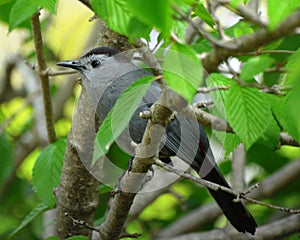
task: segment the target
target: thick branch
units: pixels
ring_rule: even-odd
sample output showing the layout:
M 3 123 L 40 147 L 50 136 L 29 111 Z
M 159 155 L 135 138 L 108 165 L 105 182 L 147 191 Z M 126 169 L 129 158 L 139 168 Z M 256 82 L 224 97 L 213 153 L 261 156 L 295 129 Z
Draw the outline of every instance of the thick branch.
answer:
M 55 224 L 55 230 L 57 235 L 61 238 L 65 238 L 76 235 L 91 236 L 91 229 L 83 228 L 74 225 L 71 218 L 65 215 L 71 216 L 75 219 L 86 222 L 87 224 L 92 225 L 94 220 L 94 213 L 98 203 L 98 181 L 89 173 L 84 164 L 87 161 L 92 159 L 93 147 L 95 136 L 95 128 L 92 124 L 94 121 L 94 112 L 87 93 L 83 88 L 82 90 L 75 113 L 73 117 L 72 128 L 69 135 L 61 177 L 59 188 L 55 192 L 57 200 L 57 204 Z
M 245 148 L 243 144 L 241 144 L 234 150 L 233 155 L 233 157 L 231 167 L 232 165 L 231 182 L 232 188 L 236 190 L 237 191 L 241 192 L 244 190 L 245 182 L 245 173 L 246 157 L 246 153 Z
M 289 17 L 279 25 L 271 32 L 266 29 L 261 29 L 256 32 L 252 34 L 247 35 L 228 41 L 224 42 L 225 47 L 216 47 L 202 60 L 203 66 L 208 73 L 215 72 L 218 70 L 218 65 L 229 57 L 231 56 L 235 56 L 241 53 L 250 52 L 257 49 L 262 46 L 269 43 L 286 36 L 294 32 L 296 28 L 300 26 L 300 11 L 297 11 Z M 231 46 L 230 48 L 226 48 L 226 46 Z
M 36 53 L 38 65 L 39 76 L 41 81 L 41 85 L 43 96 L 44 109 L 45 113 L 46 123 L 48 135 L 48 139 L 50 143 L 55 141 L 56 139 L 56 135 L 54 126 L 53 115 L 53 111 L 50 92 L 49 79 L 47 75 L 43 74 L 44 72 L 47 68 L 43 50 L 43 42 L 41 32 L 39 17 L 39 12 L 36 12 L 31 18 L 31 23 Z
M 137 193 L 141 188 L 143 184 L 145 175 L 148 171 L 153 162 L 153 159 L 159 151 L 160 142 L 168 122 L 164 119 L 169 119 L 172 113 L 169 109 L 165 107 L 168 97 L 166 92 L 164 92 L 154 107 L 151 118 L 148 122 L 141 144 L 137 148 L 137 157 L 134 158 L 130 174 L 125 174 L 121 183 L 121 192 L 116 195 L 109 212 L 106 220 L 100 228 L 100 235 L 103 240 L 110 240 L 119 239 L 124 227 L 125 222 L 129 211 L 135 197 Z

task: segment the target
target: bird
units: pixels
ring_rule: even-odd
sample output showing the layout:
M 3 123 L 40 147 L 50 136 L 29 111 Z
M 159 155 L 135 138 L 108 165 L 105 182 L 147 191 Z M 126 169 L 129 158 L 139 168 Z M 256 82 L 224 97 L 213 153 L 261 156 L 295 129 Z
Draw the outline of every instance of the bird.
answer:
M 70 60 L 58 62 L 57 65 L 77 70 L 80 74 L 82 79 L 82 87 L 86 89 L 96 109 L 95 113 L 101 122 L 104 120 L 122 93 L 133 83 L 143 77 L 148 76 L 153 76 L 151 72 L 143 68 L 136 66 L 130 58 L 120 51 L 112 47 L 106 46 L 94 48 L 77 60 Z M 208 138 L 202 125 L 195 120 L 181 114 L 177 113 L 166 128 L 161 147 L 157 157 L 166 162 L 171 162 L 171 157 L 176 156 L 191 166 L 191 168 L 197 172 L 201 178 L 227 188 L 231 188 L 222 174 L 214 158 Z M 236 196 L 220 189 L 215 190 L 207 189 L 215 200 L 231 224 L 237 231 L 254 235 L 257 227 L 257 222 L 241 201 L 235 201 Z M 129 151 L 132 141 L 138 144 L 142 141 L 143 134 L 147 124 L 147 120 L 140 118 L 139 113 L 145 111 L 149 110 L 159 97 L 161 93 L 160 85 L 155 81 L 153 81 L 131 119 L 128 127 L 130 135 L 128 141 L 126 140 L 123 147 Z M 131 152 L 132 157 L 134 153 Z

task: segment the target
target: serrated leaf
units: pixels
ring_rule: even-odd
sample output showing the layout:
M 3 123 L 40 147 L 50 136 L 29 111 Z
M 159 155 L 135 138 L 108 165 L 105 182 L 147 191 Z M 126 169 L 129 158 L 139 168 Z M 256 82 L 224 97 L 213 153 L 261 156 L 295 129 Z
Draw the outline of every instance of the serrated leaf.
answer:
M 203 69 L 200 61 L 197 57 L 193 50 L 187 46 L 176 43 L 167 53 L 163 66 L 165 80 L 169 87 L 171 88 L 185 98 L 188 102 L 192 102 L 195 94 L 202 81 Z
M 240 78 L 246 82 L 252 80 L 254 76 L 264 71 L 271 66 L 274 60 L 271 58 L 267 56 L 258 56 L 250 59 L 246 62 L 241 71 Z
M 270 103 L 273 113 L 274 114 L 276 119 L 279 123 L 283 129 L 283 131 L 287 132 L 296 139 L 297 139 L 297 123 L 290 113 L 289 109 L 292 104 L 287 101 L 291 100 L 289 99 L 289 95 L 285 97 L 272 95 L 267 95 L 269 103 Z
M 207 85 L 209 88 L 220 87 L 230 87 L 237 84 L 234 80 L 223 75 L 218 73 L 212 73 L 214 74 L 210 74 L 207 80 Z M 227 94 L 228 96 L 228 91 L 226 90 L 220 90 L 216 92 L 220 92 L 221 95 L 224 102 L 226 99 Z M 212 94 L 213 96 L 213 93 L 216 91 L 213 91 Z
M 300 141 L 300 112 L 299 110 L 300 100 L 299 96 L 300 92 L 300 63 L 298 63 L 298 65 L 292 72 L 288 75 L 287 80 L 288 82 L 292 83 L 292 90 L 288 93 L 286 101 L 288 121 L 290 122 L 289 125 L 285 126 L 286 129 L 293 138 L 299 143 Z M 293 125 L 291 127 L 290 124 L 291 124 Z
M 9 31 L 11 31 L 27 19 L 28 19 L 38 10 L 39 6 L 40 5 L 35 2 L 30 0 L 17 0 L 13 6 L 10 13 L 9 18 Z
M 280 129 L 277 123 L 274 118 L 271 118 L 270 124 L 266 130 L 258 141 L 261 144 L 266 146 L 271 149 L 275 149 L 278 147 L 280 136 Z
M 32 180 L 33 186 L 37 194 L 44 204 L 51 208 L 55 207 L 56 200 L 53 193 L 53 189 L 59 185 L 61 172 L 63 163 L 64 155 L 66 147 L 66 140 L 63 139 L 53 143 L 46 147 L 43 151 L 39 156 L 37 160 L 33 169 L 33 178 Z
M 223 132 L 218 131 L 214 131 L 214 134 L 216 137 L 220 142 L 225 150 L 225 157 L 228 157 L 230 153 L 232 153 L 241 142 L 240 138 L 235 134 Z
M 109 113 L 101 125 L 97 133 L 96 138 L 94 145 L 94 149 L 93 158 L 92 165 L 101 157 L 107 153 L 110 147 L 115 140 L 123 131 L 128 124 L 132 116 L 141 102 L 148 89 L 154 78 L 153 76 L 146 76 L 136 81 L 132 84 L 125 90 L 117 101 L 113 108 Z
M 44 212 L 50 208 L 46 205 L 42 203 L 39 205 L 30 212 L 21 223 L 10 235 L 9 239 L 11 239 L 16 235 L 23 229 L 33 220 L 40 214 Z
M 165 1 L 157 0 L 128 0 L 127 3 L 129 8 L 133 15 L 140 19 L 143 22 L 147 25 L 153 27 L 155 26 L 161 30 L 164 35 L 168 35 L 170 30 L 171 24 L 171 6 L 169 0 L 163 0 Z
M 174 32 L 179 39 L 183 42 L 185 41 L 186 30 L 188 26 L 188 23 L 184 21 L 173 21 L 172 24 L 172 32 Z M 163 36 L 162 33 L 161 36 Z
M 280 1 L 268 0 L 267 2 L 267 6 L 269 21 L 269 28 L 270 30 L 274 30 L 277 26 L 280 23 L 294 11 L 300 6 L 300 2 L 297 0 L 290 0 Z
M 207 85 L 209 88 L 222 87 L 229 87 L 237 84 L 234 80 L 226 77 L 225 76 L 218 73 L 212 73 L 214 74 L 210 74 L 206 81 Z M 224 104 L 228 95 L 228 90 L 217 90 L 219 91 L 215 91 L 211 92 L 211 96 L 212 96 L 215 106 L 218 110 L 220 112 L 224 112 Z
M 98 16 L 104 21 L 105 21 L 110 28 L 115 31 L 121 34 L 128 35 L 127 29 L 132 15 L 130 12 L 128 8 L 127 1 L 123 0 L 113 0 L 115 1 L 107 0 L 92 0 L 91 4 L 93 9 Z
M 255 142 L 262 136 L 269 124 L 271 119 L 271 115 L 270 106 L 268 102 L 265 98 L 263 94 L 256 89 L 252 88 L 248 88 L 242 87 L 238 85 L 234 85 L 230 88 L 225 104 L 225 108 L 229 124 L 230 124 L 234 131 L 245 145 L 246 149 L 249 149 L 252 145 Z

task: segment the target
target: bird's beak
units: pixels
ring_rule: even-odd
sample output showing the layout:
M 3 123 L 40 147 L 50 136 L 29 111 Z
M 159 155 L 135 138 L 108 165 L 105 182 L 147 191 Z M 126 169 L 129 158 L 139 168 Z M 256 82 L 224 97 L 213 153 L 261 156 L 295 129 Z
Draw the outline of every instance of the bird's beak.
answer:
M 70 60 L 66 61 L 58 62 L 57 65 L 59 66 L 71 68 L 76 70 L 80 70 L 85 69 L 85 66 L 81 65 L 78 60 Z

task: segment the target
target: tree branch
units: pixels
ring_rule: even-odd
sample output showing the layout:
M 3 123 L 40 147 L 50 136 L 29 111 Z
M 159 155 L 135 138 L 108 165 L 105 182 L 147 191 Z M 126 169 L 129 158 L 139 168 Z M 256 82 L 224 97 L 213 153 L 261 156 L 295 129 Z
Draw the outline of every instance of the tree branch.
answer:
M 169 109 L 165 107 L 169 97 L 167 92 L 165 90 L 158 101 L 152 109 L 151 119 L 148 122 L 141 144 L 137 146 L 136 156 L 133 161 L 130 174 L 126 174 L 122 177 L 121 186 L 121 192 L 117 194 L 108 213 L 106 221 L 100 226 L 100 235 L 103 240 L 110 240 L 119 239 L 124 227 L 129 210 L 137 193 L 141 188 L 143 184 L 145 175 L 148 171 L 153 162 L 153 159 L 158 152 L 161 139 L 165 131 L 165 128 L 169 122 L 165 119 L 169 119 L 172 113 Z
M 281 38 L 286 36 L 294 32 L 296 28 L 300 26 L 300 10 L 291 15 L 271 32 L 266 29 L 261 29 L 256 32 L 252 34 L 247 35 L 231 40 L 224 42 L 224 46 L 217 46 L 203 58 L 202 62 L 203 66 L 208 73 L 217 72 L 219 64 L 226 59 L 231 56 L 235 56 L 241 53 L 245 53 L 250 52 L 264 45 Z M 228 44 L 232 47 L 227 48 Z
M 192 212 L 181 218 L 176 221 L 158 233 L 159 238 L 168 238 L 176 236 L 184 233 L 189 232 L 195 231 L 213 221 L 222 213 L 220 209 L 216 203 L 210 203 L 202 206 Z M 291 183 L 299 179 L 300 175 L 300 158 L 288 164 L 267 178 L 259 184 L 259 188 L 255 188 L 248 196 L 253 199 L 266 199 L 270 198 L 283 189 Z
M 93 150 L 95 135 L 95 128 L 92 123 L 94 122 L 94 109 L 90 101 L 89 96 L 84 88 L 82 90 L 72 122 L 72 128 L 69 134 L 59 188 L 54 191 L 57 199 L 57 204 L 55 222 L 55 233 L 61 238 L 66 238 L 75 235 L 91 236 L 91 230 L 86 228 L 80 228 L 73 224 L 72 220 L 66 214 L 78 220 L 83 221 L 90 225 L 93 224 L 95 211 L 98 205 L 98 182 L 90 173 L 84 164 L 90 164 L 88 161 L 92 159 Z
M 231 168 L 232 168 L 231 177 L 232 188 L 240 192 L 244 191 L 245 183 L 245 173 L 246 157 L 246 153 L 245 148 L 243 144 L 240 144 L 233 152 Z
M 53 115 L 53 111 L 50 92 L 49 79 L 47 75 L 43 74 L 43 73 L 47 68 L 43 50 L 43 42 L 41 32 L 39 17 L 39 12 L 37 12 L 30 18 L 31 22 L 32 30 L 34 41 L 35 46 L 38 65 L 38 69 L 39 75 L 41 81 L 41 85 L 43 96 L 44 110 L 48 135 L 48 139 L 50 143 L 54 142 L 56 139 L 56 135 L 54 125 Z

